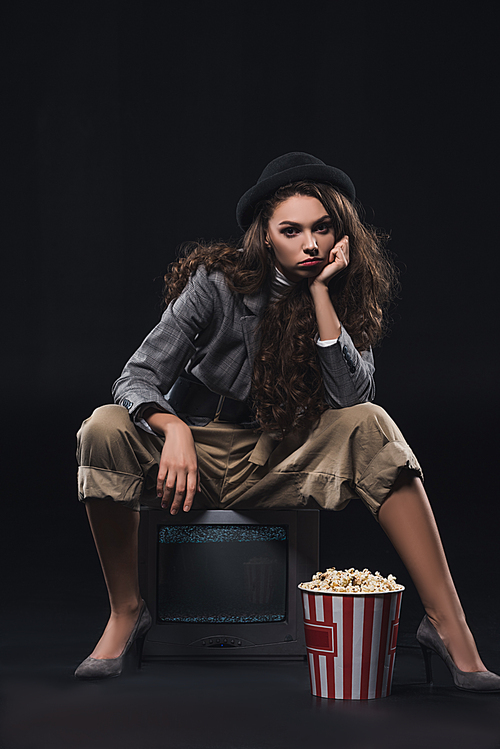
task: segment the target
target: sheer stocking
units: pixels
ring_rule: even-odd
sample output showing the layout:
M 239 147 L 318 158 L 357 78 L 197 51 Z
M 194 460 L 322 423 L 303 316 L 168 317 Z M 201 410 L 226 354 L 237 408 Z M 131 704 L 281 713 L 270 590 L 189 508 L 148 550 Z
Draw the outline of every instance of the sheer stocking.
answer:
M 379 510 L 380 524 L 401 558 L 413 580 L 430 621 L 435 627 L 458 668 L 464 671 L 482 671 L 486 669 L 479 656 L 474 639 L 467 625 L 464 613 L 453 582 L 432 510 L 421 481 L 405 469 L 400 475 L 390 495 Z
M 137 619 L 141 604 L 138 579 L 138 530 L 140 514 L 118 504 L 111 500 L 89 499 L 85 502 L 87 513 L 100 560 L 108 592 L 111 610 L 111 614 L 103 634 L 91 655 L 95 658 L 116 658 L 121 654 Z

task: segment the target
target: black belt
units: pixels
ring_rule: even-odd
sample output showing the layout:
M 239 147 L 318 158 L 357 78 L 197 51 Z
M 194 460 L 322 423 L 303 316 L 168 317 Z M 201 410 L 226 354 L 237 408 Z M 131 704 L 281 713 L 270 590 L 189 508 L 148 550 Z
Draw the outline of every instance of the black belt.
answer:
M 198 380 L 194 379 L 192 375 L 186 375 L 178 378 L 169 392 L 168 401 L 176 412 L 195 417 L 207 418 L 214 421 L 220 421 L 234 423 L 255 422 L 255 417 L 246 401 L 240 401 L 214 393 Z

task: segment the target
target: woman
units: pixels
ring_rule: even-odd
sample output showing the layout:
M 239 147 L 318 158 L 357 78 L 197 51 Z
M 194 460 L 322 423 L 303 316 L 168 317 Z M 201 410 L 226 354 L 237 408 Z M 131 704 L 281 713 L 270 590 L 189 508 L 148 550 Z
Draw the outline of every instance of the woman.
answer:
M 221 244 L 198 246 L 175 264 L 166 279 L 166 309 L 161 321 L 131 358 L 113 388 L 116 405 L 100 407 L 79 432 L 80 496 L 86 507 L 109 593 L 112 616 L 94 651 L 75 671 L 78 678 L 101 678 L 120 674 L 126 656 L 143 639 L 152 621 L 140 594 L 137 573 L 137 534 L 140 503 L 159 503 L 173 514 L 193 508 L 310 507 L 341 510 L 354 496 L 363 500 L 388 535 L 413 578 L 426 612 L 417 634 L 427 662 L 432 651 L 444 659 L 458 688 L 476 691 L 500 691 L 500 677 L 486 670 L 479 656 L 451 577 L 429 503 L 423 488 L 419 464 L 396 425 L 384 411 L 371 403 L 374 396 L 372 347 L 384 333 L 384 311 L 393 291 L 394 273 L 375 230 L 363 225 L 354 207 L 355 189 L 347 174 L 299 151 L 274 159 L 237 205 L 237 219 L 245 233 L 241 249 Z

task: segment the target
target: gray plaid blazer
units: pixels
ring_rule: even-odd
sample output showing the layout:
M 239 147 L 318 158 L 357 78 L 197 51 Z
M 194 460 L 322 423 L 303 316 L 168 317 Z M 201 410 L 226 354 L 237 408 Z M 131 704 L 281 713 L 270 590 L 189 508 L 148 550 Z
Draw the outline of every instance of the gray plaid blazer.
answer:
M 126 407 L 135 422 L 140 421 L 145 410 L 152 406 L 165 412 L 176 413 L 167 400 L 168 392 L 184 369 L 194 375 L 213 392 L 242 401 L 248 398 L 250 392 L 253 363 L 257 345 L 256 330 L 268 301 L 269 292 L 263 289 L 254 295 L 236 295 L 230 291 L 221 271 L 208 273 L 201 265 L 192 276 L 182 293 L 165 311 L 161 320 L 126 364 L 120 377 L 114 384 L 112 390 L 115 402 Z M 343 329 L 338 342 L 327 347 L 318 347 L 324 383 L 326 402 L 330 408 L 341 408 L 372 400 L 375 392 L 373 376 L 374 364 L 371 350 L 359 354 L 347 332 Z M 191 425 L 205 425 L 209 419 L 182 417 Z

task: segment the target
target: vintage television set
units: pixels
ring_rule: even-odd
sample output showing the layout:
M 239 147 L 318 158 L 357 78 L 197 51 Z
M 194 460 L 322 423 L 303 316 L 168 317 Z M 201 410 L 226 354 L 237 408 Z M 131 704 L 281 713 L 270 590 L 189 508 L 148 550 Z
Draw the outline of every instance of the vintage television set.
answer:
M 192 511 L 172 516 L 168 511 L 142 507 L 139 537 L 139 564 L 141 591 L 151 611 L 153 622 L 144 646 L 144 658 L 242 658 L 299 659 L 305 657 L 302 611 L 298 583 L 309 579 L 318 569 L 319 547 L 319 510 L 256 510 L 240 511 L 220 510 Z

